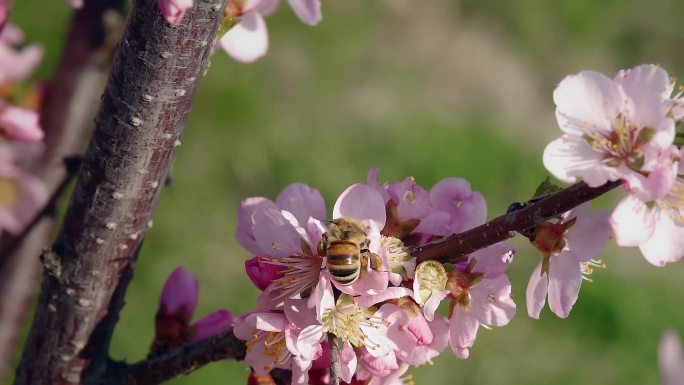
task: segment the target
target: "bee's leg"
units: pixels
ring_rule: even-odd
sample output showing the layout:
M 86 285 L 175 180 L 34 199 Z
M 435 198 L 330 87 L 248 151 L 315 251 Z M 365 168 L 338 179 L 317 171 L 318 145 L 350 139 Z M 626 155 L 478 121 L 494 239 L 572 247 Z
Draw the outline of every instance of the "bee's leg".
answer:
M 380 271 L 382 267 L 382 261 L 380 257 L 377 254 L 373 253 L 369 253 L 369 258 L 371 270 Z
M 325 256 L 327 250 L 329 246 L 329 242 L 328 238 L 327 233 L 323 233 L 322 236 L 321 241 L 318 243 L 317 248 L 317 255 L 321 256 Z

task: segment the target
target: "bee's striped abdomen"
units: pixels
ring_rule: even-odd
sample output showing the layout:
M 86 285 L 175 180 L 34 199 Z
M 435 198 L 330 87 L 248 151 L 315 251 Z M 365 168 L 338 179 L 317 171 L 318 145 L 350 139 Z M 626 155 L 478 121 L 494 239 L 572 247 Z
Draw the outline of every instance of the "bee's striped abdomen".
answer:
M 352 242 L 344 241 L 332 241 L 328 247 L 326 255 L 327 257 L 327 268 L 334 280 L 340 284 L 344 285 L 348 285 L 356 281 L 359 277 L 361 264 L 360 261 L 360 253 L 359 246 Z

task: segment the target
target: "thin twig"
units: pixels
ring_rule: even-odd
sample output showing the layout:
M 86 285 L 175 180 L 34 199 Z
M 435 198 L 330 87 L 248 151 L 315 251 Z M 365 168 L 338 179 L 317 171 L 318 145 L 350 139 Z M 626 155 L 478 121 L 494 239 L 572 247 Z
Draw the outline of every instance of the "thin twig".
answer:
M 432 259 L 444 262 L 462 257 L 477 250 L 494 244 L 514 236 L 516 232 L 523 231 L 532 227 L 541 221 L 550 219 L 586 202 L 606 193 L 619 186 L 620 182 L 611 182 L 597 188 L 590 188 L 583 183 L 578 183 L 513 212 L 500 216 L 479 227 L 415 248 L 412 253 L 420 261 Z M 189 344 L 183 348 L 165 355 L 136 363 L 127 367 L 124 365 L 116 369 L 121 371 L 121 378 L 126 379 L 122 383 L 128 385 L 156 384 L 182 374 L 187 374 L 214 360 L 223 359 L 242 359 L 246 353 L 246 345 L 232 336 L 232 331 L 228 331 L 201 342 Z M 333 335 L 328 334 L 331 358 L 330 375 L 331 381 L 339 380 L 339 351 Z M 152 380 L 148 377 L 151 373 L 155 376 Z M 278 370 L 279 375 L 287 371 Z

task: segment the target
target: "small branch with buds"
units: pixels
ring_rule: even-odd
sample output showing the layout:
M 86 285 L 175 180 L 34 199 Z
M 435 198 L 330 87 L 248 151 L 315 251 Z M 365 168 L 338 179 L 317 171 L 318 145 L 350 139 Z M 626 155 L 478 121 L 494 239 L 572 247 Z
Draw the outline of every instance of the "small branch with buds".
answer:
M 564 213 L 583 203 L 590 201 L 620 186 L 620 181 L 614 181 L 595 188 L 591 188 L 582 182 L 575 184 L 521 208 L 500 216 L 482 225 L 461 233 L 447 237 L 410 249 L 408 253 L 417 258 L 417 263 L 427 260 L 436 260 L 443 263 L 458 260 L 473 252 L 513 237 L 517 233 L 528 230 L 541 223 Z
M 614 189 L 621 184 L 618 180 L 593 189 L 582 183 L 578 183 L 525 206 L 519 209 L 498 217 L 478 227 L 412 249 L 411 254 L 418 258 L 418 262 L 429 260 L 436 260 L 442 262 L 457 260 L 475 251 L 492 245 L 512 237 L 518 232 L 522 232 L 531 228 L 538 224 L 562 214 L 581 204 L 596 198 Z M 242 360 L 246 353 L 246 347 L 243 341 L 237 340 L 230 330 L 200 342 L 192 343 L 161 356 L 148 359 L 131 365 L 117 364 L 118 378 L 117 384 L 134 385 L 159 383 L 183 374 L 187 374 L 212 361 L 227 359 Z M 334 335 L 330 334 L 328 338 L 331 358 L 330 369 L 330 377 L 333 384 L 340 384 L 340 366 L 339 352 Z M 284 374 L 289 372 L 282 370 L 274 370 L 271 374 L 278 384 L 283 383 Z

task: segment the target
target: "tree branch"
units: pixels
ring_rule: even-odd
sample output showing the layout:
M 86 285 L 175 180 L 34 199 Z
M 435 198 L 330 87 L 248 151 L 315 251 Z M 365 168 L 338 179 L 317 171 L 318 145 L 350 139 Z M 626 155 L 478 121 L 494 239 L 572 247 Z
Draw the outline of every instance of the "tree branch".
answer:
M 442 262 L 447 262 L 460 259 L 473 252 L 513 237 L 515 233 L 529 229 L 542 222 L 562 214 L 583 203 L 594 199 L 619 186 L 621 181 L 607 183 L 597 188 L 590 188 L 584 182 L 577 183 L 538 201 L 529 204 L 522 208 L 500 216 L 482 225 L 458 234 L 453 235 L 410 249 L 408 253 L 417 258 L 417 264 L 426 260 L 436 260 Z
M 45 132 L 45 151 L 32 170 L 45 184 L 53 197 L 61 196 L 60 187 L 76 172 L 65 169 L 63 161 L 66 157 L 82 154 L 91 128 L 91 122 L 110 67 L 113 50 L 119 37 L 123 23 L 123 0 L 86 1 L 84 7 L 77 11 L 72 19 L 62 55 L 53 75 L 47 86 L 47 95 L 41 111 L 41 126 Z M 42 249 L 48 246 L 54 234 L 54 215 L 45 215 L 52 201 L 29 226 L 25 232 L 16 237 L 6 239 L 0 258 L 0 335 L 0 384 L 8 371 L 8 364 L 14 349 L 18 335 L 37 287 L 40 264 L 37 257 Z
M 330 354 L 330 368 L 329 366 L 330 384 L 333 385 L 339 385 L 341 376 L 341 362 L 340 351 L 338 343 L 337 338 L 334 334 L 328 332 L 328 343 Z
M 578 183 L 513 212 L 500 216 L 483 225 L 459 234 L 454 235 L 415 248 L 411 255 L 417 256 L 420 261 L 432 259 L 444 262 L 462 257 L 477 250 L 494 244 L 514 236 L 516 232 L 523 231 L 532 227 L 540 221 L 547 220 L 563 213 L 583 203 L 596 198 L 619 186 L 621 182 L 610 182 L 597 188 L 590 188 L 583 183 Z M 246 347 L 243 341 L 237 340 L 232 334 L 231 330 L 197 343 L 192 343 L 172 352 L 127 366 L 123 364 L 116 368 L 118 372 L 116 384 L 134 385 L 155 384 L 168 380 L 182 374 L 188 374 L 206 364 L 216 360 L 229 359 L 242 360 L 246 353 Z M 334 385 L 335 378 L 339 382 L 339 352 L 333 335 L 329 335 L 329 343 L 331 354 L 330 378 Z M 288 371 L 278 370 L 271 375 L 280 383 Z
M 208 60 L 226 0 L 199 0 L 174 29 L 165 21 L 153 0 L 134 0 L 127 18 L 124 34 L 115 55 L 113 66 L 95 122 L 95 131 L 84 159 L 65 219 L 51 252 L 44 255 L 45 272 L 42 288 L 33 323 L 17 373 L 15 384 L 49 385 L 64 385 L 101 382 L 100 376 L 106 365 L 106 353 L 120 305 L 110 309 L 112 303 L 121 304 L 127 281 L 124 276 L 130 277 L 138 250 L 182 132 L 199 80 L 208 68 Z

